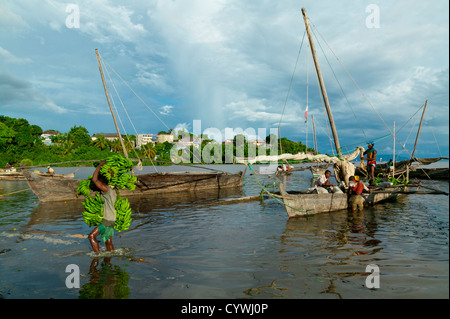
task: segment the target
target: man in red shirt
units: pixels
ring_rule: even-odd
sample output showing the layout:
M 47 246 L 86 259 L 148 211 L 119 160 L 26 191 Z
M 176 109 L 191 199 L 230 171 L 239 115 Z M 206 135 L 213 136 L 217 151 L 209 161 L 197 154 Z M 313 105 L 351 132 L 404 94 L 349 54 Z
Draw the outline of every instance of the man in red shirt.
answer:
M 349 201 L 349 207 L 353 210 L 351 211 L 356 212 L 358 209 L 362 211 L 364 204 L 364 199 L 361 195 L 366 188 L 366 187 L 363 183 L 356 180 L 354 176 L 352 176 L 349 178 L 351 194 Z

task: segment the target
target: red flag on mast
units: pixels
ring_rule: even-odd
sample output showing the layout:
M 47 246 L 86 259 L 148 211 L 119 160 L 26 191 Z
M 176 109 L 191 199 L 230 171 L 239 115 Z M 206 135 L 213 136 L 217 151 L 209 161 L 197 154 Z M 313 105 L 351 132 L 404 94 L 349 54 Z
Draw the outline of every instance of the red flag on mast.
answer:
M 308 115 L 308 105 L 306 106 L 305 115 L 305 123 L 307 123 Z

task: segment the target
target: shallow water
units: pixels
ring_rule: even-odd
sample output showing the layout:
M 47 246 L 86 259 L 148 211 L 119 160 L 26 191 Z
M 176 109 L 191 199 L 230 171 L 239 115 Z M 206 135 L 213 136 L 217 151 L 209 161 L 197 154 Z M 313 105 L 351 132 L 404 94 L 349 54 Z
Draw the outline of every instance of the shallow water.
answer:
M 246 175 L 243 190 L 188 196 L 179 195 L 132 200 L 133 221 L 129 230 L 115 235 L 113 241 L 116 249 L 113 253 L 102 251 L 98 258 L 93 254 L 87 238 L 90 229 L 82 220 L 80 202 L 41 204 L 31 191 L 19 192 L 0 200 L 0 297 L 6 298 L 277 298 L 449 298 L 449 201 L 446 195 L 410 195 L 389 203 L 381 204 L 354 215 L 345 211 L 289 220 L 283 207 L 277 200 L 271 199 L 225 205 L 219 205 L 223 199 L 259 194 L 262 185 L 269 187 L 276 180 L 265 175 Z M 287 178 L 288 189 L 301 189 L 309 186 L 311 173 L 307 171 L 300 171 Z M 368 264 L 378 265 L 380 272 L 380 287 L 369 289 L 365 284 L 369 273 L 365 271 Z M 78 265 L 80 272 L 80 288 L 66 288 L 66 279 L 70 273 L 65 271 L 69 264 Z M 0 183 L 0 195 L 28 188 L 25 182 L 4 182 Z M 448 182 L 426 182 L 448 193 Z M 91 169 L 81 168 L 76 173 L 78 178 L 84 178 L 91 173 Z M 243 166 L 209 166 L 235 172 Z M 75 168 L 61 168 L 57 173 L 73 172 Z M 173 170 L 169 166 L 160 170 Z

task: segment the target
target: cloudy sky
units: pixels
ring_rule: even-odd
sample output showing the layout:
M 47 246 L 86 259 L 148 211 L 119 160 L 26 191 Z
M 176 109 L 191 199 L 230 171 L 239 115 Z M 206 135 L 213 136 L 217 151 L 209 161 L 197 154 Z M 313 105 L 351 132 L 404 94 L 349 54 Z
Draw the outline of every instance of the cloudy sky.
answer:
M 308 131 L 308 146 L 313 144 L 311 117 L 313 113 L 320 152 L 332 153 L 329 134 L 309 47 L 305 38 L 299 54 L 305 28 L 300 8 L 306 8 L 315 35 L 316 47 L 341 145 L 349 149 L 374 138 L 379 153 L 392 154 L 393 139 L 387 136 L 396 124 L 399 141 L 412 151 L 424 102 L 428 100 L 423 127 L 416 156 L 448 156 L 449 124 L 449 5 L 447 0 L 422 1 L 404 0 L 393 1 L 265 0 L 254 1 L 230 0 L 149 0 L 145 1 L 79 0 L 0 0 L 0 114 L 24 119 L 45 129 L 55 129 L 66 133 L 75 125 L 83 125 L 91 134 L 115 131 L 102 85 L 95 52 L 97 47 L 103 60 L 110 93 L 127 134 L 154 133 L 168 128 L 185 127 L 192 132 L 195 120 L 201 120 L 201 132 L 225 136 L 225 128 L 267 133 L 280 127 L 281 135 L 305 143 Z M 309 119 L 305 125 L 305 108 L 308 103 Z

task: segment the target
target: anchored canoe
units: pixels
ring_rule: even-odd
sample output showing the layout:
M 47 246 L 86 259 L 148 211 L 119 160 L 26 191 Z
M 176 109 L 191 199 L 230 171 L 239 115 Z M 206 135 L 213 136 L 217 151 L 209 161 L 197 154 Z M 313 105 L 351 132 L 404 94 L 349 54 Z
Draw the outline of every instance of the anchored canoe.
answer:
M 11 181 L 21 180 L 25 180 L 25 178 L 21 172 L 17 172 L 16 169 L 10 169 L 6 170 L 0 169 L 0 180 Z
M 154 173 L 139 175 L 135 191 L 123 190 L 119 190 L 119 194 L 124 197 L 152 195 L 156 194 L 176 192 L 193 192 L 216 189 L 221 189 L 242 187 L 242 183 L 243 171 L 233 174 L 222 172 L 169 172 L 165 173 Z M 41 202 L 74 200 L 78 198 L 76 190 L 80 181 L 73 178 L 73 176 L 53 176 L 49 174 L 38 174 L 27 170 L 23 170 L 23 174 L 26 178 L 29 186 Z
M 303 193 L 289 193 L 286 191 L 283 183 L 279 183 L 280 197 L 282 200 L 289 218 L 307 216 L 312 214 L 332 212 L 335 211 L 344 210 L 348 208 L 348 194 L 344 193 L 313 194 Z M 383 201 L 396 199 L 398 195 L 397 193 L 391 193 L 387 192 L 385 193 L 376 193 L 372 194 L 366 193 L 361 194 L 365 200 L 365 205 L 373 205 Z

